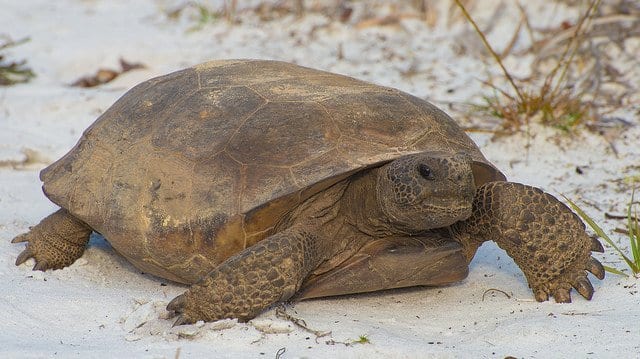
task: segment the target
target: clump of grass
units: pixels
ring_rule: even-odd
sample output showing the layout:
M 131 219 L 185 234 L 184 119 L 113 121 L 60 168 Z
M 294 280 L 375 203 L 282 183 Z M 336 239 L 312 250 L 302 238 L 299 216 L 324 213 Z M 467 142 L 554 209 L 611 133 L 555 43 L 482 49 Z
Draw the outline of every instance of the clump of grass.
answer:
M 537 119 L 541 124 L 551 126 L 567 132 L 573 129 L 587 118 L 591 117 L 592 103 L 583 101 L 580 95 L 574 94 L 570 89 L 566 88 L 554 93 L 551 88 L 551 83 L 548 78 L 539 89 L 528 89 L 520 90 L 520 97 L 515 97 L 505 92 L 491 97 L 485 97 L 486 104 L 485 109 L 491 114 L 503 120 L 503 129 L 510 133 L 520 130 L 523 125 L 528 125 L 532 118 Z
M 238 0 L 225 0 L 221 8 L 217 10 L 203 4 L 197 1 L 189 1 L 172 10 L 168 11 L 167 15 L 169 19 L 178 19 L 186 9 L 189 13 L 191 18 L 195 21 L 195 25 L 188 28 L 186 32 L 192 32 L 202 30 L 206 25 L 217 22 L 224 18 L 230 24 L 240 23 L 242 13 L 253 12 L 261 21 L 269 21 L 283 15 L 294 14 L 300 19 L 305 13 L 305 7 L 304 0 L 295 0 L 292 5 L 287 2 L 278 1 L 274 2 L 264 1 L 258 2 L 257 6 L 238 8 Z
M 197 3 L 192 3 L 196 9 L 198 13 L 197 22 L 194 26 L 190 27 L 187 31 L 191 32 L 198 31 L 205 27 L 208 24 L 217 22 L 220 19 L 221 15 L 219 12 L 211 10 L 204 5 Z M 232 15 L 228 15 L 229 19 Z
M 638 207 L 640 203 L 635 201 L 635 186 L 632 191 L 631 198 L 627 207 L 627 212 L 626 216 L 627 222 L 627 227 L 626 231 L 630 244 L 631 256 L 626 255 L 592 218 L 588 216 L 585 212 L 572 201 L 565 196 L 572 209 L 576 211 L 581 218 L 593 229 L 595 233 L 614 249 L 626 263 L 633 273 L 634 277 L 640 274 L 640 228 L 638 216 Z M 604 266 L 605 270 L 612 273 L 627 276 L 623 271 L 612 267 Z
M 371 343 L 366 334 L 362 335 L 360 335 L 358 339 L 351 342 L 354 344 L 369 344 Z
M 570 66 L 573 62 L 577 51 L 580 46 L 581 33 L 587 21 L 591 19 L 601 0 L 592 0 L 584 16 L 580 18 L 573 37 L 567 44 L 555 67 L 545 78 L 541 86 L 531 86 L 525 89 L 523 84 L 519 85 L 504 65 L 500 56 L 489 43 L 485 35 L 470 15 L 460 0 L 454 0 L 467 20 L 471 24 L 481 39 L 484 45 L 500 67 L 506 79 L 514 91 L 515 95 L 498 88 L 489 81 L 485 83 L 495 89 L 494 96 L 485 97 L 486 105 L 481 107 L 492 115 L 501 119 L 504 130 L 511 133 L 520 130 L 523 125 L 528 126 L 531 119 L 536 119 L 544 125 L 552 126 L 568 132 L 587 119 L 593 117 L 594 109 L 592 102 L 584 99 L 584 94 L 578 92 L 571 86 L 567 85 L 567 74 Z M 522 8 L 523 16 L 523 21 L 527 21 Z
M 166 15 L 170 19 L 175 20 L 182 16 L 185 11 L 189 12 L 188 16 L 194 20 L 195 24 L 191 26 L 187 29 L 187 32 L 193 32 L 201 30 L 208 24 L 214 23 L 223 17 L 225 17 L 231 22 L 235 13 L 235 6 L 236 2 L 234 0 L 228 7 L 226 0 L 224 10 L 211 10 L 208 6 L 201 4 L 197 1 L 189 1 L 181 5 L 174 9 L 167 11 Z
M 26 60 L 19 61 L 15 62 L 15 61 L 6 62 L 4 54 L 0 54 L 0 86 L 7 86 L 27 82 L 35 76 L 35 74 L 32 69 L 26 66 Z M 29 38 L 25 38 L 18 41 L 7 40 L 4 44 L 0 44 L 0 51 L 4 50 L 11 47 L 14 47 L 29 41 Z

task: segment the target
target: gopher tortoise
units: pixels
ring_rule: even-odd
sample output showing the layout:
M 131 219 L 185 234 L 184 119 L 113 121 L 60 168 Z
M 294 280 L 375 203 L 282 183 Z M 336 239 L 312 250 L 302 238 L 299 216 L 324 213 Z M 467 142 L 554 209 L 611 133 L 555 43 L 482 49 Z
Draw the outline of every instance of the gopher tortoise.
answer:
M 28 242 L 15 264 L 35 258 L 35 271 L 67 267 L 81 256 L 93 231 L 102 234 L 116 250 L 143 272 L 192 286 L 166 307 L 177 316 L 175 325 L 226 318 L 251 319 L 276 302 L 422 285 L 442 285 L 466 278 L 469 263 L 483 241 L 493 240 L 520 266 L 538 302 L 553 296 L 557 302 L 569 302 L 572 287 L 589 300 L 594 294 L 586 270 L 602 280 L 605 270 L 591 254 L 604 248 L 586 233 L 582 221 L 560 201 L 536 188 L 511 182 L 485 158 L 476 145 L 452 119 L 432 104 L 403 92 L 343 76 L 277 61 L 232 60 L 214 61 L 146 81 L 130 90 L 93 123 L 70 152 L 40 172 L 44 194 L 61 208 L 12 242 Z

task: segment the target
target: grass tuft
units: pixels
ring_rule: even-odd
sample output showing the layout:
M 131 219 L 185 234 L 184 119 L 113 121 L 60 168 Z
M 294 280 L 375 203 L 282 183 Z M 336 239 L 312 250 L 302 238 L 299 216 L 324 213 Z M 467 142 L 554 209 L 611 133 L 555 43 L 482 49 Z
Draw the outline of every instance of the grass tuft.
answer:
M 27 82 L 36 76 L 32 69 L 26 66 L 26 60 L 15 62 L 5 62 L 3 54 L 0 54 L 0 86 L 7 86 Z M 25 38 L 17 41 L 7 40 L 4 44 L 0 44 L 0 51 L 23 44 L 29 41 L 29 38 Z
M 358 339 L 351 342 L 354 344 L 369 344 L 371 343 L 366 334 L 364 335 L 360 335 Z
M 627 209 L 627 235 L 630 242 L 630 247 L 631 253 L 630 257 L 626 255 L 592 218 L 588 216 L 585 212 L 566 196 L 563 196 L 567 201 L 573 210 L 575 210 L 582 219 L 593 229 L 595 233 L 614 249 L 626 263 L 633 273 L 634 277 L 640 274 L 640 227 L 638 217 L 638 207 L 640 203 L 635 201 L 635 188 L 634 186 Z M 623 271 L 612 267 L 604 266 L 605 270 L 611 273 L 627 276 Z
M 510 94 L 494 85 L 489 81 L 484 83 L 494 89 L 494 95 L 484 97 L 486 104 L 479 107 L 488 113 L 502 120 L 502 125 L 504 132 L 511 133 L 518 131 L 524 126 L 529 126 L 530 120 L 534 119 L 544 125 L 555 127 L 565 132 L 569 132 L 587 119 L 594 117 L 595 110 L 592 101 L 587 101 L 584 97 L 584 93 L 577 92 L 574 87 L 567 84 L 567 74 L 570 66 L 574 61 L 575 55 L 580 47 L 582 36 L 586 23 L 591 20 L 601 0 L 592 0 L 585 14 L 580 19 L 575 28 L 574 35 L 567 44 L 560 58 L 551 72 L 546 76 L 542 85 L 536 86 L 531 84 L 525 89 L 525 83 L 516 80 L 505 67 L 499 54 L 494 50 L 481 30 L 463 5 L 461 0 L 454 1 L 480 38 L 485 47 L 500 67 L 506 79 L 516 95 Z M 526 17 L 522 8 L 523 19 L 526 23 Z
M 196 20 L 196 24 L 187 29 L 187 32 L 196 32 L 202 30 L 206 25 L 211 24 L 217 22 L 221 18 L 222 14 L 218 11 L 210 10 L 207 6 L 200 4 L 196 2 L 192 2 L 191 4 L 196 10 L 198 14 Z M 227 17 L 231 19 L 230 13 L 227 13 Z

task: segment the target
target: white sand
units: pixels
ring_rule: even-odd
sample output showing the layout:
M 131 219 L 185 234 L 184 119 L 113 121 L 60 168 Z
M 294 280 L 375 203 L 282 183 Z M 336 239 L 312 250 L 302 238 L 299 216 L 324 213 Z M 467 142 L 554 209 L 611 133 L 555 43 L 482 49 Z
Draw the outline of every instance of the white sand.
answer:
M 150 77 L 212 59 L 242 57 L 279 59 L 350 75 L 399 88 L 430 100 L 460 119 L 467 103 L 491 92 L 478 81 L 499 70 L 484 54 L 475 35 L 460 18 L 446 20 L 449 2 L 440 2 L 440 18 L 432 28 L 410 17 L 395 25 L 356 29 L 352 23 L 343 24 L 312 11 L 300 20 L 290 15 L 265 23 L 248 13 L 238 14 L 241 24 L 230 25 L 222 19 L 191 32 L 197 10 L 189 8 L 173 21 L 165 15 L 183 1 L 1 0 L 0 5 L 0 31 L 16 39 L 29 36 L 32 41 L 8 51 L 9 59 L 26 59 L 38 76 L 31 83 L 0 88 L 0 307 L 0 358 L 29 357 L 182 357 L 273 357 L 284 348 L 283 358 L 374 357 L 583 357 L 637 357 L 640 352 L 640 303 L 637 279 L 610 275 L 602 282 L 591 277 L 596 291 L 592 302 L 575 295 L 573 304 L 535 303 L 523 275 L 508 256 L 492 244 L 483 246 L 472 263 L 469 278 L 446 288 L 417 288 L 296 303 L 286 307 L 287 314 L 303 319 L 315 330 L 332 332 L 318 339 L 268 310 L 248 325 L 229 321 L 173 328 L 163 306 L 186 287 L 138 273 L 100 237 L 93 238 L 84 256 L 67 269 L 44 273 L 31 271 L 32 260 L 17 268 L 13 262 L 25 246 L 8 242 L 57 208 L 41 193 L 38 171 L 70 149 L 91 122 L 130 87 Z M 640 55 L 640 38 L 624 40 L 626 54 L 613 46 L 615 64 L 631 93 L 609 118 L 618 117 L 633 124 L 613 140 L 617 156 L 603 136 L 585 131 L 557 139 L 557 131 L 534 126 L 529 150 L 525 134 L 490 141 L 488 136 L 472 133 L 486 155 L 512 180 L 539 186 L 554 194 L 563 193 L 577 201 L 626 249 L 626 237 L 611 232 L 625 222 L 603 219 L 604 212 L 624 214 L 631 191 L 622 179 L 640 175 L 640 104 L 640 67 L 630 54 Z M 118 58 L 144 63 L 148 68 L 127 73 L 108 84 L 91 90 L 67 86 L 101 67 L 118 68 Z M 556 27 L 564 20 L 574 22 L 580 9 L 547 3 L 528 7 L 531 22 L 537 30 Z M 512 4 L 502 7 L 488 36 L 501 49 L 508 43 L 521 15 Z M 485 25 L 501 2 L 496 0 L 475 8 L 472 13 Z M 512 55 L 505 62 L 519 73 L 526 73 L 533 57 Z M 604 264 L 624 269 L 624 264 L 608 247 L 605 255 L 596 255 Z M 513 52 L 517 53 L 528 46 L 528 36 L 522 35 Z M 368 9 L 380 17 L 392 9 L 373 5 Z M 352 22 L 364 16 L 361 2 L 357 1 Z M 345 345 L 365 334 L 371 343 Z M 510 298 L 497 291 L 482 295 L 492 287 L 507 292 Z

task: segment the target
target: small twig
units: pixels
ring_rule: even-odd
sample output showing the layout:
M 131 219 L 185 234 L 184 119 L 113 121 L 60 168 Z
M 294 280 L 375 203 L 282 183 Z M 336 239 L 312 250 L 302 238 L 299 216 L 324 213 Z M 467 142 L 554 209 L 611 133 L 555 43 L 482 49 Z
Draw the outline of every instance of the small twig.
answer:
M 481 39 L 483 43 L 487 49 L 498 63 L 506 77 L 509 82 L 514 89 L 518 97 L 524 105 L 526 102 L 518 87 L 510 74 L 502 62 L 499 55 L 496 53 L 474 20 L 473 20 L 460 0 L 454 0 L 463 13 L 465 17 L 472 25 Z
M 616 233 L 624 234 L 625 235 L 629 235 L 630 233 L 630 231 L 626 229 L 617 227 L 613 230 Z
M 481 133 L 486 133 L 493 134 L 497 136 L 499 136 L 507 134 L 507 132 L 488 128 L 483 128 L 475 126 L 471 126 L 467 127 L 463 127 L 464 132 Z
M 226 0 L 224 3 L 224 11 L 227 22 L 231 24 L 235 21 L 236 14 L 237 8 L 237 0 L 232 0 L 228 3 Z
M 498 292 L 503 294 L 508 298 L 506 299 L 511 299 L 511 295 L 502 290 L 494 288 L 490 288 L 484 291 L 482 298 L 482 301 L 484 301 L 486 294 L 488 294 L 490 292 Z
M 515 101 L 515 99 L 512 95 L 508 94 L 508 93 L 492 83 L 492 82 L 485 80 L 479 80 L 481 83 L 489 87 L 490 87 L 504 96 L 508 99 L 512 101 Z
M 560 315 L 571 316 L 583 316 L 591 314 L 592 313 L 580 312 L 568 312 L 564 313 L 560 313 Z
M 316 336 L 316 339 L 322 337 L 326 336 L 331 334 L 331 331 L 324 331 L 316 330 L 309 328 L 306 322 L 302 319 L 294 317 L 287 313 L 283 305 L 276 307 L 276 317 L 287 320 L 291 322 L 295 325 L 312 334 Z
M 568 69 L 572 62 L 580 46 L 579 36 L 586 19 L 590 22 L 595 12 L 601 1 L 602 0 L 593 0 L 584 16 L 580 18 L 578 25 L 576 27 L 572 40 L 568 42 L 564 52 L 560 58 L 556 67 L 553 69 L 548 78 L 551 79 L 555 78 L 555 75 L 569 50 L 572 46 L 574 41 L 576 42 L 575 46 L 569 56 L 563 67 L 559 78 L 556 82 L 555 86 L 551 92 L 551 98 L 555 97 L 568 71 Z
M 333 340 L 335 339 L 332 339 L 325 341 L 326 346 L 327 345 L 331 345 L 342 344 L 346 346 L 350 346 L 350 343 L 339 341 Z
M 640 27 L 636 24 L 640 21 L 632 15 L 618 14 L 592 19 L 589 34 L 590 38 L 594 38 L 602 36 L 610 38 L 607 28 L 609 26 L 620 25 L 615 27 L 615 32 L 624 32 L 626 38 L 634 37 L 640 35 Z M 540 47 L 539 51 L 535 50 L 536 43 L 530 48 L 538 55 L 538 59 L 551 56 L 555 53 L 554 49 L 560 44 L 565 41 L 572 41 L 577 24 L 573 26 L 556 33 L 552 38 L 546 39 Z M 632 24 L 627 27 L 618 24 L 630 21 Z
M 627 220 L 629 217 L 626 215 L 620 215 L 612 214 L 605 212 L 604 215 L 606 219 L 618 219 Z M 639 219 L 638 218 L 634 216 L 631 216 L 631 220 L 635 221 Z
M 368 339 L 366 335 L 361 335 L 358 340 L 354 340 L 342 341 L 337 341 L 333 339 L 332 339 L 325 341 L 326 346 L 327 345 L 332 345 L 341 344 L 348 347 L 353 346 L 357 344 L 366 344 L 371 343 L 369 339 Z
M 518 26 L 509 42 L 505 48 L 500 55 L 501 59 L 506 57 L 510 54 L 518 39 L 523 25 L 526 22 L 525 18 L 526 14 L 522 13 L 522 17 L 520 22 L 519 22 Z
M 521 15 L 523 20 L 532 45 L 532 49 L 536 52 L 535 45 L 535 41 L 534 32 L 525 9 L 522 4 L 518 1 L 516 3 L 521 13 Z
M 295 13 L 298 18 L 302 18 L 304 16 L 305 10 L 304 0 L 296 0 L 294 5 Z

